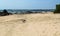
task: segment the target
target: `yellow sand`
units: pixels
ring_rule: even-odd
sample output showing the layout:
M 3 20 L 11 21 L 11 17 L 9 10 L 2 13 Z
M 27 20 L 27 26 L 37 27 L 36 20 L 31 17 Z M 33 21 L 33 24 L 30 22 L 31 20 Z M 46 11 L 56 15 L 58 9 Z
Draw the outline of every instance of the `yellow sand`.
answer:
M 12 15 L 1 17 L 0 18 L 0 36 L 60 36 L 60 14 L 26 14 L 24 15 Z M 27 21 L 24 22 L 22 21 L 25 20 Z M 22 18 L 23 20 L 21 20 Z

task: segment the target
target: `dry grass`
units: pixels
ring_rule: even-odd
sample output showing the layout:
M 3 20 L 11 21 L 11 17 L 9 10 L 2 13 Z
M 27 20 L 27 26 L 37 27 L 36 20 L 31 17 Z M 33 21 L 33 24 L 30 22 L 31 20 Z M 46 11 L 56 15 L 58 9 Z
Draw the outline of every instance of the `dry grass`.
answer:
M 60 14 L 40 14 L 36 13 L 38 14 L 31 14 L 17 15 L 12 15 L 8 16 L 0 17 L 0 36 L 60 36 Z M 22 21 L 25 20 L 26 20 L 25 23 Z M 23 19 L 23 20 L 22 20 L 22 19 Z

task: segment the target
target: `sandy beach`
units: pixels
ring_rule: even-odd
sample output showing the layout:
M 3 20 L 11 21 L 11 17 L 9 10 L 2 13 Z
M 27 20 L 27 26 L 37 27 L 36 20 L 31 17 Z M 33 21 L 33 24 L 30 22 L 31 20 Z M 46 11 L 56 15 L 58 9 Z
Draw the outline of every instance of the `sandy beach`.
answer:
M 0 16 L 0 36 L 60 36 L 60 14 L 42 14 L 38 13 L 36 14 L 22 14 L 24 15 L 20 14 L 22 15 L 19 14 L 15 15 L 17 14 L 13 15 L 5 16 Z M 23 21 L 24 20 L 26 21 Z

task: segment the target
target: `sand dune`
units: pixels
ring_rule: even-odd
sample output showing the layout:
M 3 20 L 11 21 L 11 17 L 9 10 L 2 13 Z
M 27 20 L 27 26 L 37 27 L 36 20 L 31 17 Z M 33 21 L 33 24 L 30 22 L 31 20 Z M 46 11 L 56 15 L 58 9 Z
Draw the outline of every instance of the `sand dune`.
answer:
M 23 15 L 12 15 L 1 17 L 0 18 L 0 36 L 60 36 L 60 14 L 25 14 Z M 23 20 L 26 20 L 24 23 Z

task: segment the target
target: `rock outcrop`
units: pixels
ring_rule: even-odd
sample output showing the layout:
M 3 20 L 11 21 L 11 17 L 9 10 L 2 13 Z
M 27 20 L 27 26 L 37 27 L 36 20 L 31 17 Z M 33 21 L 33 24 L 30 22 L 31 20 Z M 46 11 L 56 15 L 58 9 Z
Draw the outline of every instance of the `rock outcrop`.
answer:
M 9 12 L 5 9 L 4 8 L 3 12 L 0 12 L 0 16 L 5 16 L 13 14 L 11 13 L 7 13 Z

